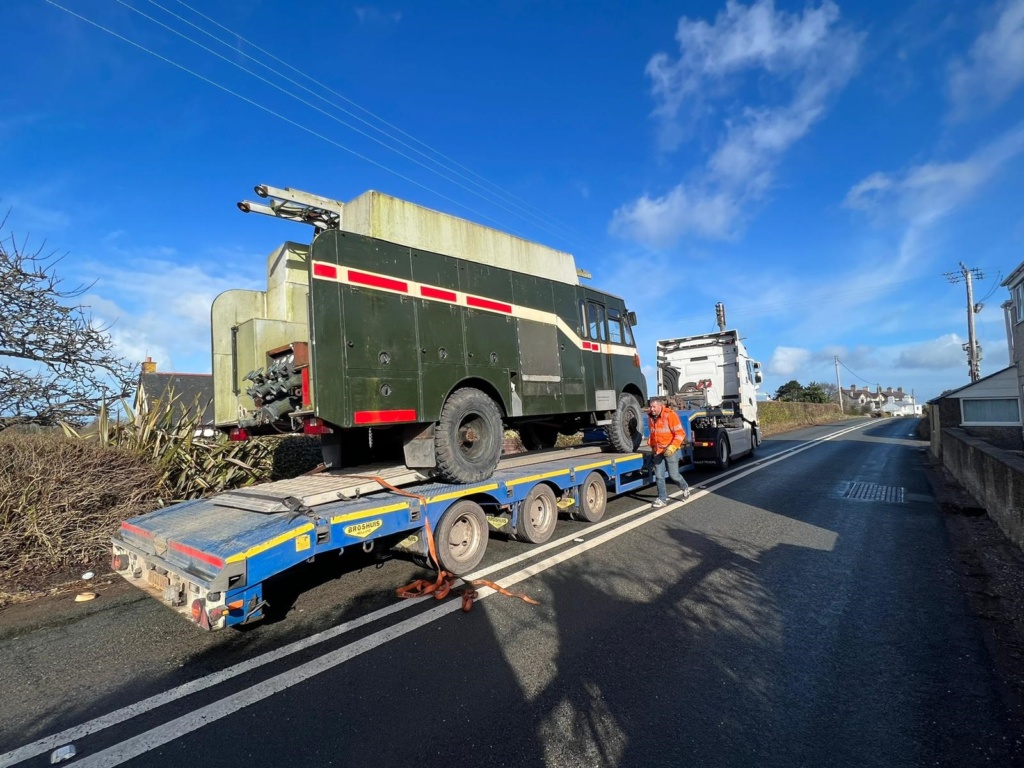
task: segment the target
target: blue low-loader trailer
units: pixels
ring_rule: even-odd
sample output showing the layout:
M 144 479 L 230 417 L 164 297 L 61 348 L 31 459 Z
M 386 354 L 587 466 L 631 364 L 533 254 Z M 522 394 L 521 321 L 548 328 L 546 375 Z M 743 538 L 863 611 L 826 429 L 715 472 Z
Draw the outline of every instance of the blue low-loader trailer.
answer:
M 483 482 L 463 485 L 432 482 L 403 467 L 364 467 L 309 475 L 222 493 L 208 499 L 183 502 L 126 520 L 113 538 L 113 570 L 209 631 L 249 623 L 265 616 L 264 581 L 316 556 L 352 548 L 404 554 L 426 565 L 428 561 L 426 524 L 434 534 L 439 569 L 459 576 L 471 572 L 483 558 L 490 530 L 504 531 L 519 540 L 540 545 L 552 536 L 560 512 L 579 520 L 596 522 L 604 516 L 608 498 L 652 483 L 647 450 L 614 454 L 599 446 L 583 446 L 573 449 L 519 455 L 503 460 L 495 474 Z M 691 445 L 682 451 L 681 470 L 693 468 Z

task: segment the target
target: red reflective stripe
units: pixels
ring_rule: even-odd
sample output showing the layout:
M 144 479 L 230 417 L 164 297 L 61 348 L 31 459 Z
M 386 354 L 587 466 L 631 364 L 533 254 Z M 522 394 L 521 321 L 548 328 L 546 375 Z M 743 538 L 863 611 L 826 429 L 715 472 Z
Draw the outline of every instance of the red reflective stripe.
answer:
M 193 558 L 217 567 L 223 567 L 224 563 L 222 559 L 216 557 L 179 543 L 171 541 L 168 546 Z
M 359 411 L 354 413 L 354 423 L 358 425 L 387 423 L 406 422 L 416 421 L 416 410 L 408 409 L 406 410 L 372 411 Z
M 453 292 L 429 287 L 425 286 L 421 286 L 420 291 L 422 296 L 429 298 L 438 299 L 453 302 L 457 300 L 457 295 Z
M 510 314 L 513 308 L 508 304 L 470 296 L 467 296 L 467 305 L 477 308 L 506 313 Z
M 313 272 L 314 276 L 330 278 L 331 279 L 337 279 L 337 267 L 318 263 L 314 263 L 313 268 Z
M 154 537 L 152 533 L 126 522 L 122 522 L 121 527 L 122 529 L 140 536 L 150 538 Z
M 353 283 L 379 288 L 406 293 L 408 292 L 408 284 L 404 281 L 388 278 L 378 276 L 353 270 L 348 270 L 348 280 Z
M 301 401 L 304 408 L 311 404 L 310 385 L 310 375 L 308 367 L 303 367 L 301 374 Z

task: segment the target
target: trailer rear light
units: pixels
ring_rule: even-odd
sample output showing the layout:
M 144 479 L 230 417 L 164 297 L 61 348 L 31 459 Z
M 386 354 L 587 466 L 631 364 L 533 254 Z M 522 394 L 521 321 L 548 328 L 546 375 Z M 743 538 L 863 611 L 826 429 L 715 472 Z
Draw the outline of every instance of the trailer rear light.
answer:
M 201 623 L 204 613 L 204 600 L 200 599 L 197 599 L 192 602 L 190 614 L 193 621 L 198 624 Z
M 128 569 L 129 565 L 129 556 L 126 554 L 117 554 L 112 557 L 111 565 L 114 571 L 123 571 Z
M 210 623 L 212 624 L 217 622 L 224 616 L 228 614 L 229 610 L 226 606 L 218 606 L 209 610 L 208 614 Z
M 303 433 L 310 435 L 332 434 L 334 430 L 327 426 L 322 419 L 315 417 L 311 417 L 304 420 Z
M 243 428 L 234 427 L 229 432 L 228 436 L 230 441 L 247 441 L 249 437 L 247 430 Z

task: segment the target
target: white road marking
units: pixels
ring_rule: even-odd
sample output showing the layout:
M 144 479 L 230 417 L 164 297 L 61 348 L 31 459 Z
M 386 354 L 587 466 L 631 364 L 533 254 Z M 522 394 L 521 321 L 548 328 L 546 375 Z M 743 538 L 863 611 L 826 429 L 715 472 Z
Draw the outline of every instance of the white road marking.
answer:
M 93 755 L 76 760 L 76 765 L 115 766 L 336 666 L 461 608 L 461 601 L 452 600 L 264 681 Z M 400 602 L 172 689 L 61 732 L 0 755 L 0 768 L 6 768 L 69 742 L 75 741 L 299 651 L 366 625 L 416 604 L 422 600 Z M 694 489 L 688 502 L 678 501 L 652 512 L 647 504 L 587 527 L 588 532 L 599 530 L 647 511 L 646 515 L 507 576 L 496 583 L 506 588 L 559 564 L 707 495 L 711 491 Z M 734 470 L 714 478 L 712 489 L 724 487 L 751 474 L 871 423 L 849 427 L 786 450 L 740 471 Z M 469 579 L 480 578 L 571 542 L 575 536 L 571 534 L 469 575 Z M 481 588 L 477 599 L 483 599 L 495 593 L 490 588 Z

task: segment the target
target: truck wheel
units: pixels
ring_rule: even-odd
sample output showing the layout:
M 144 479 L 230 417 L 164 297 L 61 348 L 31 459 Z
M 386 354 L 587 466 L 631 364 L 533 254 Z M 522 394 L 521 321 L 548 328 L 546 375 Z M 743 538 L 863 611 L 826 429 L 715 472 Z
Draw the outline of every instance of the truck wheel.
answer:
M 488 538 L 488 527 L 485 514 L 480 505 L 470 500 L 461 500 L 452 505 L 441 517 L 435 533 L 435 541 L 440 569 L 458 575 L 462 575 L 471 571 L 480 563 L 485 552 Z
M 601 520 L 606 510 L 608 492 L 605 478 L 600 472 L 592 471 L 588 475 L 579 489 L 579 504 L 573 515 L 576 519 L 591 523 L 595 523 Z
M 612 421 L 607 430 L 608 437 L 615 450 L 621 452 L 632 452 L 638 449 L 642 440 L 642 421 L 644 417 L 639 400 L 632 393 L 622 392 L 619 397 Z
M 716 465 L 718 470 L 724 470 L 730 465 L 731 454 L 728 439 L 724 432 L 720 432 L 716 440 Z
M 551 488 L 543 483 L 533 488 L 521 504 L 514 533 L 515 538 L 521 541 L 534 544 L 541 544 L 547 541 L 554 532 L 557 522 L 558 507 L 555 495 Z
M 495 471 L 501 455 L 503 436 L 501 415 L 494 401 L 484 393 L 474 388 L 464 388 L 453 393 L 444 404 L 435 433 L 435 451 L 438 469 L 442 479 L 457 483 L 473 483 L 486 479 Z
M 524 446 L 528 450 L 533 450 L 550 449 L 554 447 L 557 441 L 559 433 L 558 428 L 544 424 L 525 424 L 520 431 L 520 436 Z
M 759 446 L 758 431 L 752 427 L 751 432 L 750 446 L 749 456 L 754 457 Z

